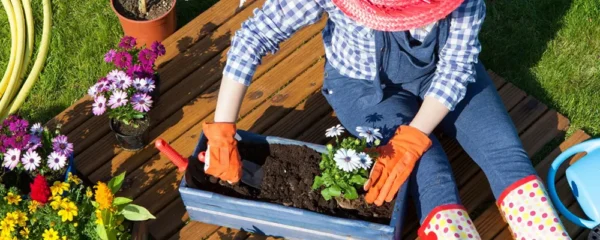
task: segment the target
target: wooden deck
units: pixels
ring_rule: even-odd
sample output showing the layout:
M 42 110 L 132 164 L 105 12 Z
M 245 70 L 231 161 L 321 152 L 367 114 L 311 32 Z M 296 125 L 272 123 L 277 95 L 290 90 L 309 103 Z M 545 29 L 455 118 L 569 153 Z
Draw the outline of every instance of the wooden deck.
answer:
M 201 131 L 201 122 L 212 119 L 220 78 L 231 36 L 264 0 L 248 0 L 244 8 L 236 11 L 239 0 L 222 0 L 163 42 L 168 53 L 159 60 L 160 64 L 160 97 L 150 115 L 152 122 L 150 139 L 163 138 L 185 156 L 191 154 Z M 91 99 L 84 97 L 48 123 L 52 125 L 61 123 L 70 140 L 75 141 L 76 165 L 80 175 L 92 182 L 108 179 L 112 176 L 123 171 L 127 171 L 127 178 L 121 194 L 134 198 L 136 203 L 146 207 L 158 217 L 148 225 L 154 239 L 270 239 L 263 236 L 250 235 L 244 232 L 198 222 L 189 221 L 177 189 L 181 175 L 165 156 L 159 154 L 152 144 L 137 152 L 123 151 L 116 147 L 115 139 L 109 130 L 107 117 L 93 117 L 91 113 Z M 238 127 L 258 133 L 320 143 L 326 141 L 323 130 L 339 122 L 319 91 L 322 83 L 324 56 L 320 31 L 325 24 L 321 22 L 303 29 L 281 45 L 281 49 L 277 54 L 265 57 L 255 76 L 241 109 Z M 528 153 L 532 157 L 542 150 L 549 153 L 547 144 L 562 138 L 570 125 L 567 119 L 496 75 L 491 73 L 505 105 L 519 132 Z M 472 160 L 464 153 L 456 142 L 441 135 L 441 139 L 451 161 L 464 203 L 474 219 L 477 228 L 484 239 L 510 239 L 510 234 L 493 202 L 493 197 L 484 175 Z M 541 176 L 545 177 L 550 163 L 561 151 L 590 137 L 581 131 L 574 131 L 570 138 L 535 165 Z M 568 188 L 563 171 L 559 175 L 558 187 L 565 202 L 573 211 L 581 213 Z M 405 238 L 415 239 L 418 225 L 413 209 L 409 209 L 405 225 Z M 583 239 L 588 232 L 563 219 L 570 235 L 575 239 Z

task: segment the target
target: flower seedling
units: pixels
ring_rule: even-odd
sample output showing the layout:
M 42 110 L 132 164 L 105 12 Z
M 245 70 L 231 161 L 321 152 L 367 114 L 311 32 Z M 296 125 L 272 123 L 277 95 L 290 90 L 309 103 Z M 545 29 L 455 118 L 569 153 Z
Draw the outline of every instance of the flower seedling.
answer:
M 327 152 L 322 154 L 322 158 L 319 166 L 321 171 L 321 175 L 315 177 L 312 188 L 316 190 L 321 189 L 321 194 L 327 201 L 334 197 L 342 197 L 349 200 L 358 199 L 357 187 L 362 187 L 366 181 L 368 176 L 368 171 L 371 167 L 377 155 L 374 148 L 379 144 L 379 140 L 382 136 L 377 129 L 366 127 L 357 127 L 357 132 L 361 138 L 348 137 L 341 140 L 339 138 L 344 132 L 345 128 L 338 124 L 338 125 L 326 130 L 326 137 L 335 138 L 335 146 L 327 144 Z
M 150 48 L 136 48 L 136 38 L 126 36 L 121 39 L 117 49 L 111 49 L 105 54 L 104 59 L 105 62 L 114 64 L 116 68 L 99 80 L 96 84 L 89 88 L 88 93 L 94 100 L 92 112 L 98 116 L 108 112 L 109 117 L 125 124 L 137 128 L 136 120 L 143 120 L 152 107 L 153 101 L 151 94 L 156 89 L 155 78 L 155 72 L 154 68 L 157 57 L 165 54 L 165 48 L 161 43 L 157 42 L 153 43 Z

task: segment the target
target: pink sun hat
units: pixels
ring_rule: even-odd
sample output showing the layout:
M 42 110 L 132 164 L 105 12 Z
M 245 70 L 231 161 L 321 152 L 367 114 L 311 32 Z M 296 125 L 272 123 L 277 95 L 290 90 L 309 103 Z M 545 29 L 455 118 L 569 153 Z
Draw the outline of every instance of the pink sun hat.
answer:
M 383 31 L 404 31 L 425 26 L 444 18 L 457 8 L 459 7 L 463 0 L 332 0 L 335 5 L 345 14 L 355 21 L 372 29 Z

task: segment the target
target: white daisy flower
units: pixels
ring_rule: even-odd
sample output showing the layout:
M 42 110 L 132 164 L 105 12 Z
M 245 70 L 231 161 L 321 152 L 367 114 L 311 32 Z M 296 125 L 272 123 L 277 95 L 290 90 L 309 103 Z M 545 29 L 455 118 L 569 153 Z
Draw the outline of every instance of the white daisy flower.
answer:
M 35 135 L 39 135 L 43 132 L 43 128 L 41 124 L 42 123 L 36 123 L 31 127 L 30 132 L 31 134 Z
M 352 149 L 340 149 L 335 153 L 334 158 L 339 169 L 341 169 L 346 172 L 350 172 L 360 167 L 360 159 L 356 153 L 356 151 Z
M 363 152 L 362 152 L 358 154 L 360 165 L 363 169 L 367 169 L 371 167 L 372 163 L 373 163 L 371 157 L 367 154 Z
M 359 134 L 359 136 L 365 138 L 368 143 L 371 143 L 378 139 L 379 139 L 383 138 L 382 134 L 379 131 L 379 129 L 377 129 L 369 127 L 364 127 L 358 126 L 356 129 L 356 130 Z
M 57 152 L 52 152 L 48 157 L 48 167 L 56 171 L 61 169 L 65 167 L 67 157 Z
M 27 151 L 21 160 L 22 164 L 23 163 L 25 170 L 30 171 L 32 171 L 36 169 L 40 164 L 41 158 L 37 152 L 33 151 Z
M 20 159 L 21 152 L 19 149 L 13 148 L 11 149 L 9 149 L 4 156 L 3 167 L 13 170 L 17 165 Z
M 326 130 L 326 137 L 335 137 L 339 136 L 343 133 L 344 133 L 345 128 L 339 124 L 336 126 L 334 126 Z

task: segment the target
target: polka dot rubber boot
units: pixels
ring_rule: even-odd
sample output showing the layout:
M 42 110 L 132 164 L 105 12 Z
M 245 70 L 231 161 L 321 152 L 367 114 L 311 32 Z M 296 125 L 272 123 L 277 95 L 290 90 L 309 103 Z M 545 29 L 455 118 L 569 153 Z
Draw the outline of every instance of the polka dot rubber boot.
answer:
M 536 176 L 532 175 L 515 182 L 502 193 L 497 202 L 501 211 L 503 218 L 509 225 L 511 231 L 515 239 L 520 240 L 531 240 L 536 239 L 540 240 L 551 239 L 559 240 L 566 239 L 570 239 L 563 226 L 555 209 L 551 204 L 547 193 L 541 180 Z
M 592 229 L 588 235 L 588 240 L 600 240 L 600 224 Z
M 419 229 L 418 234 L 421 240 L 445 240 L 458 239 L 462 240 L 473 239 L 481 239 L 472 222 L 465 208 L 461 205 L 451 204 L 453 205 L 444 205 L 434 208 L 424 221 L 422 226 Z

